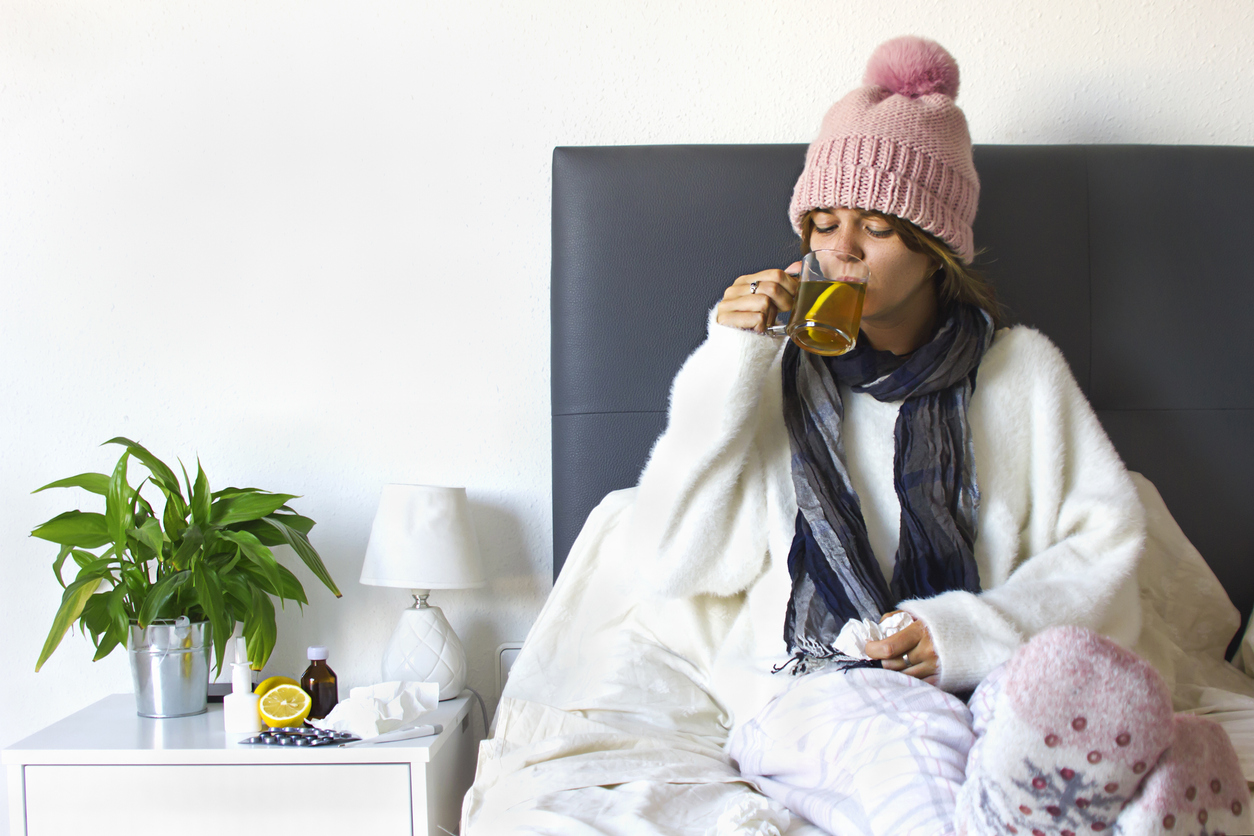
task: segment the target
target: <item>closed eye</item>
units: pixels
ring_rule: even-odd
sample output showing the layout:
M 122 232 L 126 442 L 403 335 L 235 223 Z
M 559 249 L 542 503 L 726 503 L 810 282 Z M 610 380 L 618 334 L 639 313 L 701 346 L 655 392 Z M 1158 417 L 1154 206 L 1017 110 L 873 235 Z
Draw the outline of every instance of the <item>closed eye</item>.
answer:
M 871 236 L 878 239 L 885 239 L 890 237 L 894 234 L 894 230 L 890 227 L 882 228 L 870 227 L 866 227 L 865 231 Z M 829 234 L 835 231 L 839 228 L 839 224 L 833 224 L 827 227 L 815 225 L 814 232 L 821 235 Z

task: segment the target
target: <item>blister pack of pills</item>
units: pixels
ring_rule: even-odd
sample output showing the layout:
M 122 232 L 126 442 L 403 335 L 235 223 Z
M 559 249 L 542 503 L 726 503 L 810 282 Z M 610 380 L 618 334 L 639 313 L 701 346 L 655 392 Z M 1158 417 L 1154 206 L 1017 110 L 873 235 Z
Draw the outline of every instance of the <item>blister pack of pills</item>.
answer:
M 345 732 L 318 729 L 310 727 L 293 727 L 268 729 L 255 736 L 242 740 L 242 744 L 293 746 L 312 746 L 340 745 L 359 740 L 358 736 Z

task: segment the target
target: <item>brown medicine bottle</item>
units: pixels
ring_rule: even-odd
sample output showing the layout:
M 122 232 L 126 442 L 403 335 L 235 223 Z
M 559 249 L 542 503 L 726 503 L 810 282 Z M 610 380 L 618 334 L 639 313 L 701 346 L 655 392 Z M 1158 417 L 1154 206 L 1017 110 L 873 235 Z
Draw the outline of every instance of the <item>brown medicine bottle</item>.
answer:
M 301 686 L 311 697 L 312 705 L 308 719 L 323 719 L 338 702 L 337 678 L 334 672 L 326 663 L 327 649 L 321 646 L 312 646 L 307 648 L 307 658 L 311 661 L 301 678 Z

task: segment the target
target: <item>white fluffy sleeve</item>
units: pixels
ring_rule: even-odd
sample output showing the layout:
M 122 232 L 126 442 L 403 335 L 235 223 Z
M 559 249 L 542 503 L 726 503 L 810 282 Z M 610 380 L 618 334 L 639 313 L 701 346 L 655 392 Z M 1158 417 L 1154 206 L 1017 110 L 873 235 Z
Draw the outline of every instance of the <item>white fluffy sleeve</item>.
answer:
M 940 659 L 940 686 L 952 691 L 973 687 L 1029 637 L 1050 625 L 1069 624 L 1092 628 L 1129 647 L 1137 639 L 1141 624 L 1136 572 L 1145 537 L 1145 514 L 1130 476 L 1054 344 L 1033 329 L 1017 328 L 1001 333 L 981 364 L 970 412 L 981 501 L 976 550 L 983 593 L 950 592 L 928 599 L 903 602 L 902 607 L 927 623 Z
M 767 493 L 761 423 L 781 422 L 779 367 L 783 341 L 716 324 L 711 311 L 706 341 L 688 358 L 672 384 L 667 428 L 656 442 L 640 478 L 629 530 L 630 551 L 639 564 L 641 583 L 653 593 L 671 598 L 701 594 L 732 595 L 746 588 L 761 572 L 766 561 L 768 537 Z

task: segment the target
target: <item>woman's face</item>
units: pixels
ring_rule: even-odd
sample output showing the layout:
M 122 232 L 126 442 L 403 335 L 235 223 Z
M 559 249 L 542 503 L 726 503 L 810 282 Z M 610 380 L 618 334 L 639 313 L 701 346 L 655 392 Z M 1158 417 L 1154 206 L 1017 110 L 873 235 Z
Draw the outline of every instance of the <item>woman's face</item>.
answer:
M 834 249 L 849 252 L 866 262 L 871 272 L 862 313 L 862 328 L 878 349 L 877 332 L 917 332 L 920 328 L 930 329 L 937 310 L 937 293 L 932 277 L 938 266 L 931 256 L 909 249 L 892 227 L 874 213 L 856 209 L 835 208 L 815 210 L 812 215 L 814 227 L 810 240 L 810 249 Z

